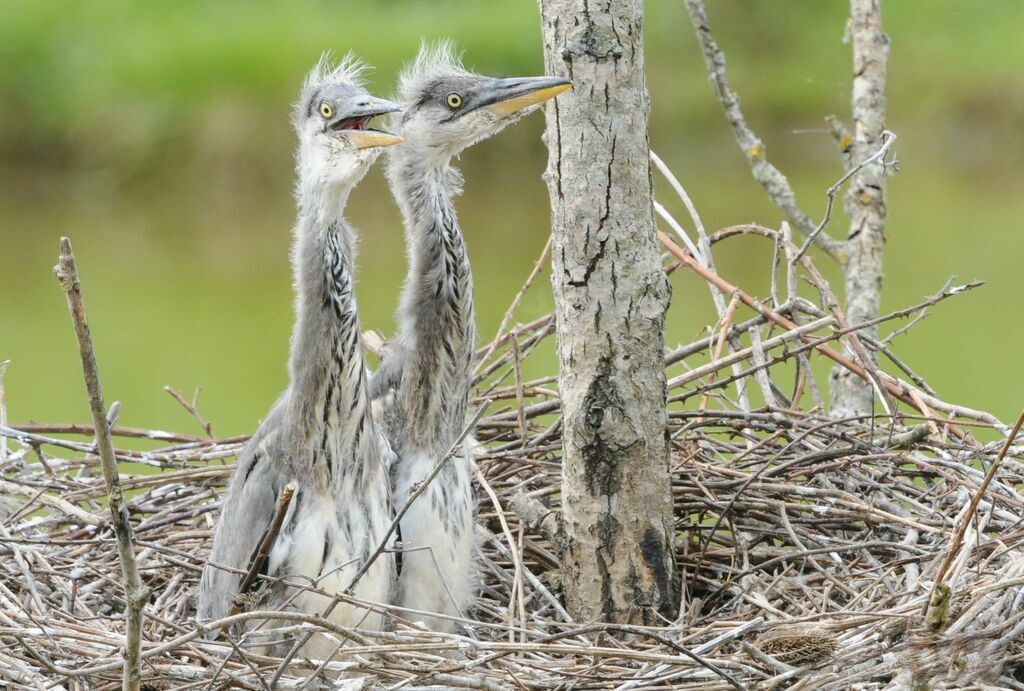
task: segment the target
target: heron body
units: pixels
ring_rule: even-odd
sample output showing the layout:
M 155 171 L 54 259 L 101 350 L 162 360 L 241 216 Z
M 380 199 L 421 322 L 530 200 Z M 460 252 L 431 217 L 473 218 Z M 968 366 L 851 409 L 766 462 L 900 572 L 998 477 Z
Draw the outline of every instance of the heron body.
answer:
M 399 332 L 370 386 L 397 459 L 392 471 L 396 505 L 403 506 L 413 489 L 425 479 L 458 439 L 466 423 L 475 341 L 472 273 L 453 201 L 461 192 L 461 178 L 451 159 L 472 144 L 492 136 L 540 102 L 568 88 L 568 81 L 552 78 L 498 79 L 477 75 L 464 69 L 449 43 L 425 48 L 400 78 L 399 95 L 403 108 L 397 127 L 405 143 L 389 151 L 388 178 L 403 215 L 409 264 L 399 311 Z M 402 521 L 403 565 L 394 600 L 401 608 L 464 617 L 475 595 L 477 575 L 473 557 L 475 545 L 475 500 L 472 488 L 471 451 L 476 444 L 470 437 L 409 509 Z M 426 624 L 438 630 L 451 630 L 452 620 L 426 616 Z
M 324 614 L 332 599 L 287 585 L 284 580 L 337 594 L 349 588 L 356 573 L 384 537 L 394 515 L 389 474 L 394 454 L 370 412 L 367 377 L 353 287 L 354 233 L 342 216 L 349 194 L 379 154 L 380 147 L 401 142 L 400 138 L 365 128 L 371 117 L 398 109 L 396 105 L 371 96 L 359 85 L 359 65 L 348 59 L 335 69 L 322 62 L 309 76 L 292 118 L 299 133 L 297 207 L 292 259 L 296 293 L 296 316 L 289 361 L 290 384 L 243 452 L 225 498 L 210 557 L 200 583 L 198 617 L 207 620 L 222 617 L 243 600 L 238 592 L 241 580 L 271 522 L 281 490 L 290 482 L 296 489 L 264 568 L 272 580 L 258 603 L 260 607 Z M 392 590 L 396 573 L 392 554 L 379 555 L 351 591 L 359 599 L 385 603 Z M 328 616 L 341 625 L 380 628 L 381 617 L 356 606 L 338 605 Z M 328 639 L 316 635 L 304 645 L 303 655 L 327 655 L 335 648 Z
M 390 161 L 389 174 L 395 195 L 401 200 L 408 232 L 410 262 L 413 266 L 402 296 L 402 330 L 392 347 L 396 360 L 385 360 L 384 371 L 401 361 L 401 374 L 385 408 L 384 421 L 399 460 L 392 470 L 396 504 L 401 507 L 416 485 L 424 480 L 455 442 L 465 423 L 475 339 L 471 273 L 465 247 L 451 201 L 458 191 L 455 173 L 445 163 L 419 157 L 412 151 Z M 468 443 L 461 452 L 452 456 L 424 493 L 410 506 L 402 522 L 403 566 L 394 602 L 409 609 L 463 617 L 474 595 L 474 500 Z M 426 622 L 433 629 L 448 630 L 450 622 L 430 617 Z

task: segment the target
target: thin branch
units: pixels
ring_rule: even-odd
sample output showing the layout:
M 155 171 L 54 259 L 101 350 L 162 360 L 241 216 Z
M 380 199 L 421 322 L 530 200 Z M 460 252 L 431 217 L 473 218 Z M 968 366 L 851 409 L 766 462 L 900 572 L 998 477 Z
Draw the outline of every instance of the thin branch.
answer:
M 985 475 L 981 484 L 972 497 L 965 514 L 961 516 L 961 520 L 950 540 L 945 557 L 937 573 L 932 586 L 930 596 L 925 600 L 921 615 L 927 617 L 928 610 L 937 593 L 941 592 L 943 581 L 949 569 L 959 552 L 967 526 L 971 524 L 980 502 L 988 489 L 1006 455 L 1024 424 L 1024 411 L 1023 409 L 1012 429 L 1006 438 L 997 456 L 993 461 Z
M 295 488 L 294 483 L 288 483 L 283 489 L 277 503 L 276 510 L 270 525 L 260 542 L 248 571 L 240 583 L 238 595 L 228 614 L 236 614 L 240 612 L 242 607 L 241 596 L 247 593 L 262 570 L 280 530 L 294 494 Z
M 0 426 L 6 427 L 8 422 L 5 390 L 4 385 L 4 378 L 7 368 L 11 360 L 5 360 L 0 363 Z M 0 463 L 4 463 L 8 457 L 8 444 L 6 436 L 0 434 Z
M 197 408 L 197 404 L 201 389 L 197 388 L 191 402 L 187 401 L 180 393 L 170 386 L 165 386 L 164 390 L 190 413 L 191 415 L 205 432 L 208 438 L 213 439 L 214 437 L 211 424 L 202 417 Z
M 936 403 L 941 405 L 941 409 L 948 411 L 954 409 L 961 415 L 1002 425 L 997 419 L 988 414 L 945 403 L 914 389 L 909 384 L 880 371 L 870 372 L 855 361 L 823 345 L 817 344 L 813 347 L 827 357 L 869 383 L 875 383 L 889 394 L 899 399 L 916 410 L 920 410 L 919 402 L 910 394 L 911 389 L 922 400 L 937 408 Z M 659 241 L 682 263 L 706 280 L 715 283 L 720 290 L 731 293 L 739 289 L 709 271 L 672 241 L 664 232 L 658 231 Z M 742 302 L 772 322 L 789 330 L 799 329 L 795 323 L 763 305 L 758 301 L 742 291 L 739 291 Z M 800 339 L 805 342 L 814 342 L 813 337 L 801 334 Z M 842 324 L 840 328 L 847 329 L 848 325 Z M 947 427 L 953 424 L 946 422 Z M 872 374 L 878 379 L 873 380 Z
M 9 426 L 13 429 L 32 434 L 48 434 L 52 433 L 81 435 L 91 437 L 95 436 L 95 428 L 92 424 L 70 423 L 17 423 Z M 114 425 L 110 429 L 112 437 L 142 438 L 167 442 L 203 442 L 201 438 L 158 430 L 119 426 Z
M 97 365 L 71 243 L 67 237 L 61 237 L 60 242 L 61 253 L 54 272 L 65 293 L 78 341 L 85 382 L 96 432 L 96 442 L 107 490 L 107 497 L 113 521 L 127 602 L 126 618 L 127 624 L 123 687 L 127 691 L 139 691 L 141 682 L 141 639 L 144 608 L 150 597 L 150 589 L 142 583 L 135 557 L 134 538 L 127 505 L 121 488 L 108 419 L 105 412 Z
M 882 144 L 876 152 L 852 168 L 826 191 L 827 203 L 824 216 L 819 224 L 807 237 L 797 253 L 790 261 L 795 262 L 799 260 L 816 240 L 830 221 L 836 194 L 841 187 L 861 170 L 867 166 L 880 160 L 884 163 L 884 158 L 897 138 L 891 131 L 885 130 L 882 134 Z
M 711 82 L 722 105 L 737 142 L 748 161 L 753 177 L 764 189 L 773 203 L 781 210 L 789 222 L 805 236 L 810 236 L 818 227 L 797 205 L 794 192 L 785 175 L 767 160 L 763 141 L 753 132 L 747 123 L 740 107 L 739 98 L 729 85 L 727 77 L 724 54 L 711 35 L 707 13 L 702 0 L 685 0 L 685 4 L 700 44 Z M 819 230 L 813 242 L 838 262 L 841 255 L 842 242 L 824 234 Z
M 517 293 L 503 316 L 495 337 L 484 352 L 478 359 L 478 363 L 473 376 L 478 375 L 484 364 L 494 352 L 507 334 L 508 326 L 511 322 L 528 289 L 546 264 L 549 257 L 552 243 L 552 236 L 549 236 L 541 253 L 537 259 L 528 277 Z

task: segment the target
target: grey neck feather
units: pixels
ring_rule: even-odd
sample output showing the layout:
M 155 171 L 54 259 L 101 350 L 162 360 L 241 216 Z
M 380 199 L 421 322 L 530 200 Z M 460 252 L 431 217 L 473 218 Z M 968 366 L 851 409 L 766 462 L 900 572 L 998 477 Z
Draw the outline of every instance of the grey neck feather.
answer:
M 373 421 L 368 408 L 366 370 L 360 336 L 360 326 L 353 290 L 354 236 L 341 215 L 343 200 L 309 190 L 302 195 L 292 258 L 296 289 L 296 323 L 292 339 L 289 366 L 291 382 L 287 397 L 284 433 L 294 460 L 305 459 L 313 472 L 336 485 L 347 480 L 360 484 L 376 474 L 380 458 Z
M 450 166 L 448 157 L 420 149 L 408 143 L 394 149 L 389 160 L 388 173 L 394 195 L 402 210 L 406 234 L 409 270 L 401 298 L 396 356 L 402 358 L 402 375 L 396 396 L 404 428 L 401 445 L 412 443 L 420 450 L 445 451 L 463 426 L 470 385 L 470 373 L 475 344 L 472 277 L 464 243 L 452 200 L 460 191 L 460 174 Z

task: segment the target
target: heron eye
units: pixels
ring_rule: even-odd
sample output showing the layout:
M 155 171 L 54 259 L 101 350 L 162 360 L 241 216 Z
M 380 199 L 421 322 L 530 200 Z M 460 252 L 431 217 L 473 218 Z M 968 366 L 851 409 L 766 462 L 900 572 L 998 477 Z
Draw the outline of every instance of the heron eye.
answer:
M 459 93 L 453 92 L 448 94 L 446 98 L 446 102 L 449 107 L 453 109 L 457 109 L 462 107 L 463 103 L 463 97 Z
M 334 110 L 332 106 L 326 102 L 321 102 L 319 109 L 320 113 L 323 118 L 328 119 L 332 117 L 334 113 Z

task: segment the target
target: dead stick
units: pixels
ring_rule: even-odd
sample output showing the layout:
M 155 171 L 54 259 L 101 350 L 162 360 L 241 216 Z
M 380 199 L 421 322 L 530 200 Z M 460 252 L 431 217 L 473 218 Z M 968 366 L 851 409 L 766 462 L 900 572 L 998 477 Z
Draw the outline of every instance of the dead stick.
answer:
M 929 597 L 925 601 L 922 611 L 922 616 L 926 616 L 930 605 L 959 551 L 967 527 L 971 522 L 981 500 L 995 476 L 1002 462 L 1024 424 L 1024 411 L 1023 409 L 1015 424 L 996 457 L 986 473 L 980 486 L 972 498 L 967 511 L 952 537 L 945 557 L 936 575 Z
M 120 483 L 109 424 L 105 410 L 96 361 L 74 257 L 70 240 L 64 236 L 60 240 L 60 257 L 54 272 L 65 293 L 78 341 L 84 377 L 96 433 L 96 444 L 102 467 L 123 576 L 127 602 L 123 689 L 127 691 L 139 691 L 141 682 L 141 639 L 144 608 L 150 597 L 150 589 L 142 583 L 135 557 L 133 532 L 129 518 L 129 514 Z
M 738 293 L 733 293 L 727 307 L 721 322 L 721 327 L 718 336 L 718 341 L 713 352 L 712 361 L 718 361 L 721 357 L 724 346 L 740 297 Z M 703 391 L 698 406 L 698 412 L 703 412 L 706 408 L 708 401 L 710 390 Z M 714 381 L 717 370 L 714 370 L 709 373 L 709 385 Z
M 274 516 L 271 523 L 258 546 L 251 565 L 240 583 L 239 595 L 244 595 L 252 586 L 266 562 L 272 547 L 281 529 L 295 490 L 295 483 L 288 483 L 283 489 L 278 501 Z M 240 613 L 242 606 L 241 599 L 239 597 L 232 605 L 229 615 Z
M 95 436 L 95 429 L 94 425 L 75 423 L 17 423 L 9 426 L 19 431 L 37 434 L 46 434 L 53 433 Z M 110 427 L 111 435 L 115 437 L 142 438 L 168 442 L 191 443 L 205 441 L 201 438 L 158 430 L 119 426 Z
M 789 330 L 799 329 L 797 324 L 763 305 L 755 299 L 713 273 L 708 271 L 680 247 L 664 232 L 658 231 L 659 241 L 675 258 L 707 281 L 711 282 L 724 292 L 730 293 L 737 291 L 743 303 L 770 321 Z M 815 345 L 815 349 L 838 364 L 870 383 L 873 381 L 863 367 L 851 359 L 823 345 Z M 920 410 L 913 398 L 902 385 L 883 378 L 879 383 L 892 395 L 916 410 Z M 806 335 L 799 335 L 800 339 L 806 343 L 813 342 L 813 337 Z
M 4 377 L 7 367 L 10 363 L 10 360 L 4 360 L 0 365 L 0 426 L 7 427 L 7 414 L 4 383 Z M 6 436 L 0 435 L 0 462 L 5 462 L 8 457 L 8 445 Z
M 165 386 L 164 390 L 182 406 L 196 421 L 205 432 L 208 438 L 213 439 L 214 437 L 211 423 L 205 420 L 199 412 L 197 406 L 198 397 L 202 390 L 197 387 L 191 404 L 177 391 L 173 387 Z

